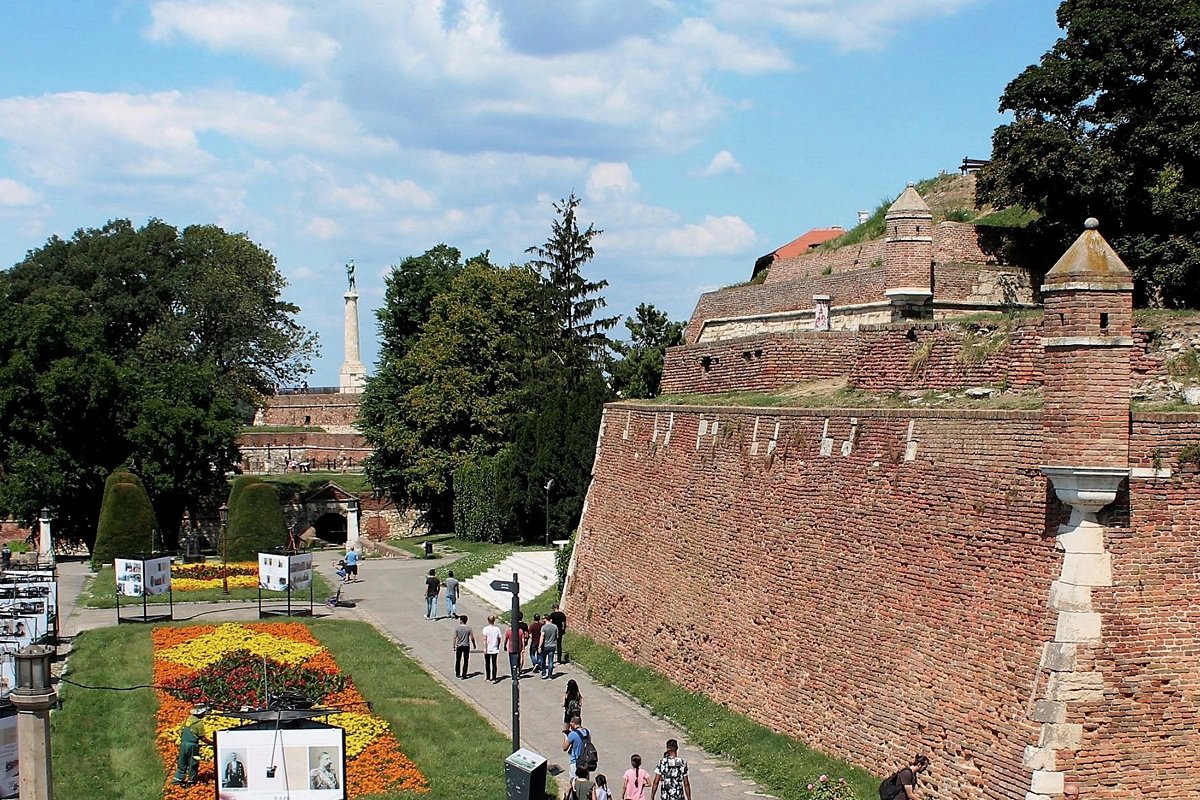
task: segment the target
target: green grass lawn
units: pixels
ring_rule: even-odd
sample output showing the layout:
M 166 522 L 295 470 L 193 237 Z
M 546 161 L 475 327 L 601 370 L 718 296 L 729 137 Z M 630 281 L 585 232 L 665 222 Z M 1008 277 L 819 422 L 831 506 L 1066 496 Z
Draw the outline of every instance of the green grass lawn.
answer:
M 701 694 L 684 690 L 656 671 L 627 662 L 612 649 L 572 630 L 565 639 L 566 649 L 572 663 L 583 668 L 598 683 L 616 688 L 636 699 L 657 716 L 668 719 L 684 731 L 695 745 L 730 760 L 739 772 L 757 781 L 766 791 L 786 800 L 803 800 L 811 796 L 806 787 L 822 774 L 845 779 L 860 800 L 876 800 L 880 779 L 861 769 L 808 747 L 801 741 L 773 731 L 721 705 Z M 546 614 L 559 597 L 553 587 L 521 607 L 528 620 L 534 613 Z
M 368 624 L 338 619 L 311 621 L 312 632 L 331 650 L 341 668 L 353 677 L 363 696 L 374 705 L 374 712 L 387 720 L 405 752 L 431 781 L 429 794 L 396 793 L 371 797 L 392 799 L 424 797 L 430 800 L 462 800 L 466 798 L 499 798 L 505 795 L 503 763 L 511 748 L 510 738 L 494 729 L 477 712 L 446 689 Z M 55 791 L 59 797 L 98 800 L 150 800 L 159 796 L 167 774 L 154 747 L 156 701 L 151 690 L 97 691 L 66 685 L 60 687 L 64 706 L 52 716 Z M 149 684 L 152 677 L 150 627 L 124 626 L 81 633 L 71 657 L 69 679 L 89 685 L 115 687 Z M 548 778 L 547 791 L 553 794 L 554 782 Z
M 94 608 L 116 608 L 116 586 L 114 570 L 110 565 L 106 565 L 95 575 L 90 577 L 79 598 L 82 605 Z M 174 592 L 173 603 L 194 602 L 213 602 L 226 600 L 241 601 L 258 601 L 258 588 L 237 589 L 231 587 L 229 595 L 225 595 L 221 588 L 200 591 Z M 320 573 L 313 571 L 313 602 L 321 603 L 334 592 L 332 587 Z M 147 596 L 147 604 L 157 606 L 169 602 L 168 594 Z M 141 598 L 121 598 L 121 607 L 141 607 Z M 276 600 L 287 595 L 274 592 L 264 592 L 262 598 Z M 293 603 L 307 599 L 307 591 L 293 593 Z

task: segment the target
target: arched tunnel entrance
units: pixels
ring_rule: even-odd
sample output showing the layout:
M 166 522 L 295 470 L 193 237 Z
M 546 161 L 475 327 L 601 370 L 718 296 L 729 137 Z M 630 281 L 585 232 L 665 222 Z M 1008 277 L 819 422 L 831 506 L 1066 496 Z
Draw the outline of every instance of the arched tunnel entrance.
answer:
M 347 542 L 347 522 L 346 517 L 338 513 L 328 512 L 318 518 L 314 526 L 317 537 L 326 542 L 340 545 Z

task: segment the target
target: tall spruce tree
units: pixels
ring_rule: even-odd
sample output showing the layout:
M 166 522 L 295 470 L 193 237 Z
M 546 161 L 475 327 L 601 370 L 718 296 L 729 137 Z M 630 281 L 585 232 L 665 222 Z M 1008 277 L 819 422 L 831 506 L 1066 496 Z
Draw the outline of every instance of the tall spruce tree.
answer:
M 556 215 L 552 223 L 551 236 L 545 243 L 527 248 L 526 253 L 536 257 L 528 264 L 542 275 L 548 289 L 549 312 L 559 326 L 559 346 L 555 351 L 562 362 L 570 367 L 575 378 L 586 363 L 602 361 L 610 343 L 606 333 L 619 321 L 619 316 L 597 318 L 595 314 L 607 304 L 600 292 L 608 286 L 607 280 L 590 281 L 583 274 L 584 266 L 596 256 L 591 241 L 604 232 L 589 224 L 585 230 L 580 230 L 576 212 L 581 200 L 572 192 L 569 197 L 553 205 Z

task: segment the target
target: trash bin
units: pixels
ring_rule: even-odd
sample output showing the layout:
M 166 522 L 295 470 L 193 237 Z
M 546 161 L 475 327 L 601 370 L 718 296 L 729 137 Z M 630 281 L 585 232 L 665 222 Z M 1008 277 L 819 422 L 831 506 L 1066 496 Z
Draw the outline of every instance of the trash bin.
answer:
M 423 543 L 424 551 L 424 557 L 427 559 L 434 557 L 433 550 L 433 543 L 430 541 L 426 541 Z
M 547 773 L 547 760 L 539 754 L 526 748 L 521 748 L 508 757 L 505 762 L 506 796 L 507 800 L 543 800 L 545 796 L 545 789 Z

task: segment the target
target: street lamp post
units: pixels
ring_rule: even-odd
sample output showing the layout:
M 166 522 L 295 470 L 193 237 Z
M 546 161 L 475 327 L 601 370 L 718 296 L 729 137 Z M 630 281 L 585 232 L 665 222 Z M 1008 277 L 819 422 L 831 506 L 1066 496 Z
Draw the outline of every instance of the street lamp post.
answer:
M 550 548 L 550 491 L 553 487 L 554 483 L 554 479 L 550 478 L 544 486 L 545 492 L 545 547 Z
M 223 594 L 228 595 L 229 593 L 227 570 L 228 541 L 227 527 L 229 511 L 227 504 L 223 503 L 219 509 L 221 545 L 222 549 L 222 572 Z
M 57 696 L 51 684 L 51 664 L 55 649 L 44 645 L 28 645 L 15 654 L 17 687 L 8 695 L 18 711 L 17 730 L 18 758 L 20 763 L 19 796 L 31 800 L 53 800 L 53 786 L 51 766 L 50 712 L 57 702 Z

